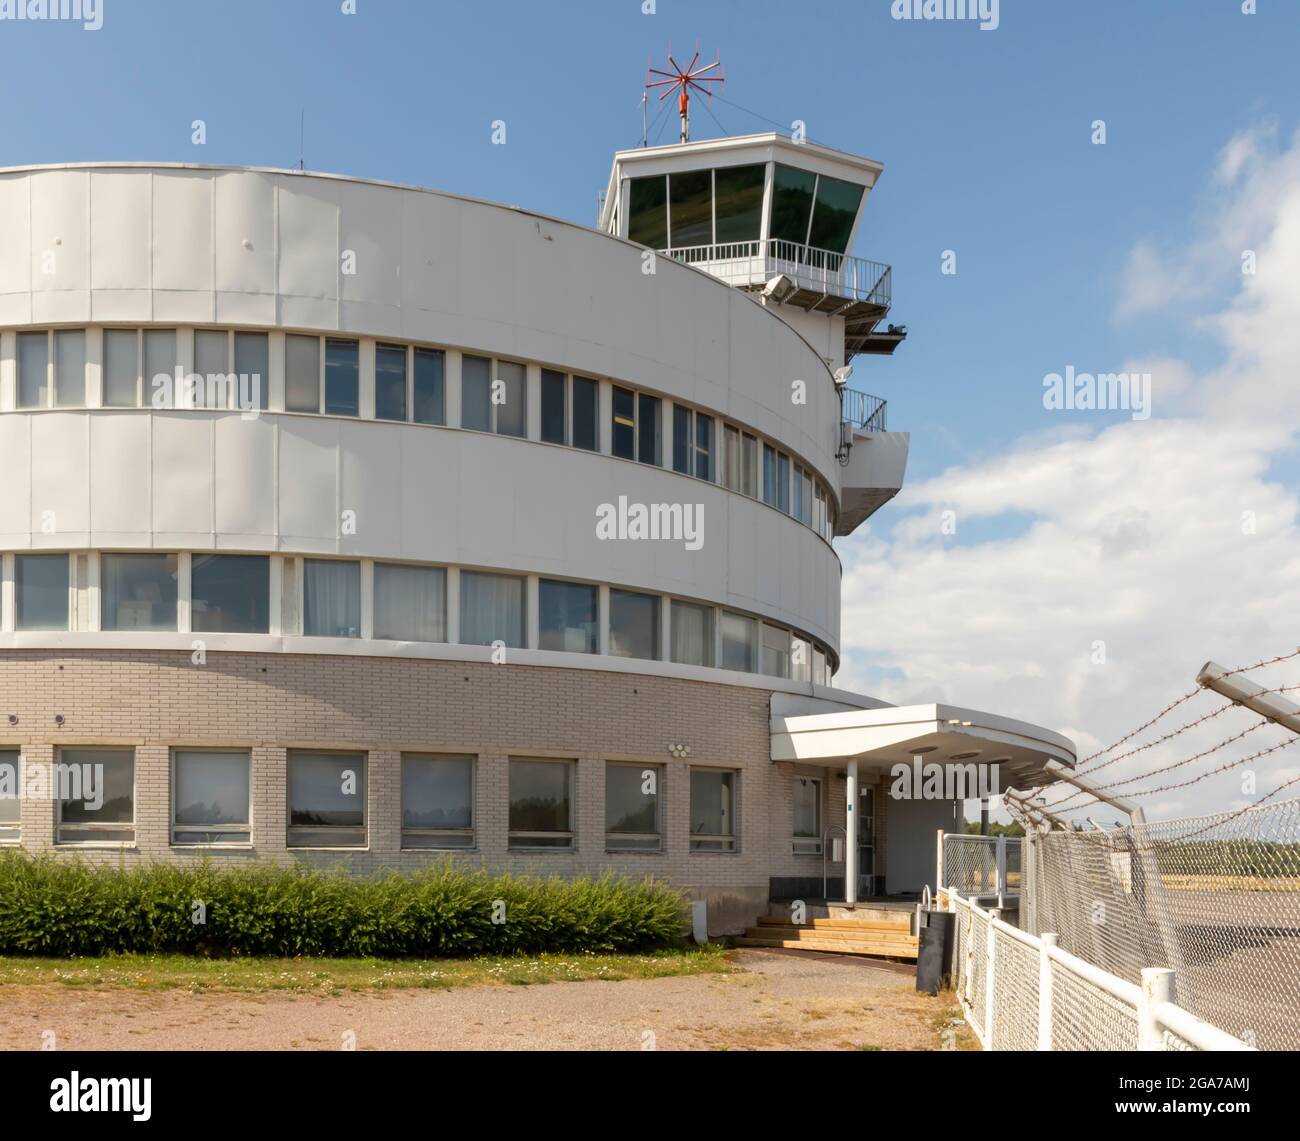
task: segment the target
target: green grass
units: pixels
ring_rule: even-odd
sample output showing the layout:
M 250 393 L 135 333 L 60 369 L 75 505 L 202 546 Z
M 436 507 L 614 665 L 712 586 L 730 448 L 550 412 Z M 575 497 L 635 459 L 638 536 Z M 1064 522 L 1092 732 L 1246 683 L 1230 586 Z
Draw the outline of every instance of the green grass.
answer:
M 53 985 L 89 989 L 128 989 L 143 992 L 182 989 L 198 993 L 243 992 L 281 992 L 322 994 L 485 985 L 527 985 L 573 981 L 641 979 L 725 973 L 734 970 L 721 947 L 658 951 L 641 954 L 599 954 L 478 957 L 466 959 L 268 958 L 202 958 L 178 954 L 116 954 L 93 958 L 61 959 L 0 956 L 0 986 Z

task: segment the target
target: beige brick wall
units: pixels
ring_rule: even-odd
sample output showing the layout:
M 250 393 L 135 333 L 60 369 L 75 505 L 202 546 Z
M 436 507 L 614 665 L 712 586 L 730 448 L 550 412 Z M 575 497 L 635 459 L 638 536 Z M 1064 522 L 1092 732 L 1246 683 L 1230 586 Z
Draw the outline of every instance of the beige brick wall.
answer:
M 56 846 L 54 804 L 27 799 L 22 806 L 23 846 L 32 851 L 73 852 L 101 862 L 196 858 L 194 849 L 170 846 L 170 749 L 181 746 L 235 746 L 251 750 L 252 852 L 214 851 L 213 859 L 237 863 L 253 856 L 279 861 L 298 858 L 360 870 L 419 867 L 443 855 L 400 850 L 400 756 L 403 751 L 466 754 L 476 756 L 476 849 L 456 858 L 491 867 L 565 874 L 603 871 L 666 877 L 718 903 L 757 909 L 765 903 L 769 876 L 821 876 L 822 858 L 791 853 L 793 765 L 768 760 L 768 696 L 763 690 L 642 675 L 524 666 L 397 659 L 211 653 L 202 667 L 175 651 L 30 651 L 0 653 L 0 748 L 20 748 L 28 764 L 51 764 L 59 747 L 127 744 L 136 750 L 136 844 L 127 850 Z M 368 754 L 368 848 L 362 852 L 315 852 L 286 849 L 286 752 L 293 748 L 354 749 Z M 508 759 L 511 755 L 573 758 L 577 765 L 574 850 L 527 854 L 507 849 Z M 604 825 L 605 761 L 623 760 L 662 766 L 664 853 L 606 853 Z M 729 767 L 739 772 L 736 853 L 689 852 L 689 768 L 694 765 Z M 843 785 L 829 770 L 799 766 L 797 771 L 822 776 L 826 820 L 842 817 Z M 689 761 L 668 756 L 670 741 L 691 746 Z

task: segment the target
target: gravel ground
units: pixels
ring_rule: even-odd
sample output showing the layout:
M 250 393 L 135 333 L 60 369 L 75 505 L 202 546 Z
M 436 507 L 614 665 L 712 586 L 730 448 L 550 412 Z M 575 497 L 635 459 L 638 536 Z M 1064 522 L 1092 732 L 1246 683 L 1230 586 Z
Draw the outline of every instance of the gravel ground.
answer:
M 63 986 L 15 985 L 0 987 L 0 1050 L 40 1049 L 44 1032 L 53 1032 L 58 1050 L 338 1049 L 353 1041 L 356 1049 L 480 1050 L 771 1049 L 940 1049 L 940 1018 L 949 1008 L 943 999 L 917 994 L 911 973 L 845 957 L 744 950 L 734 955 L 741 970 L 731 974 L 518 986 L 481 986 L 325 996 L 264 992 L 256 994 L 196 994 L 179 991 L 82 990 Z

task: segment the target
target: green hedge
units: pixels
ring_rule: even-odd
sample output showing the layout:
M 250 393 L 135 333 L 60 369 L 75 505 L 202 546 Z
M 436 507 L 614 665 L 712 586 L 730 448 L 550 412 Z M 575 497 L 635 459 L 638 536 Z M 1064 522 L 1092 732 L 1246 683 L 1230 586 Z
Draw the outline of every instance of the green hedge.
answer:
M 685 925 L 686 904 L 682 893 L 661 883 L 604 877 L 571 880 L 494 874 L 443 863 L 411 874 L 387 873 L 360 878 L 341 872 L 257 864 L 232 869 L 203 864 L 106 868 L 13 852 L 0 854 L 0 954 L 66 956 L 159 952 L 248 956 L 419 957 L 634 951 L 680 942 Z

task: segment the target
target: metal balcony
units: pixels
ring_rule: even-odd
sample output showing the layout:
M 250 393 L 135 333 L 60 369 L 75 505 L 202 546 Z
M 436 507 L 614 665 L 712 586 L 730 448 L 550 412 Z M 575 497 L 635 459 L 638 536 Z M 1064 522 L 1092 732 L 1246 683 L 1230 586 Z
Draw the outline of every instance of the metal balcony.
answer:
M 891 305 L 891 266 L 779 239 L 768 240 L 673 248 L 658 251 L 663 255 L 696 267 L 733 286 L 747 289 L 764 288 L 780 274 L 790 283 L 773 294 L 779 302 L 813 310 L 863 317 L 871 313 L 879 320 Z

